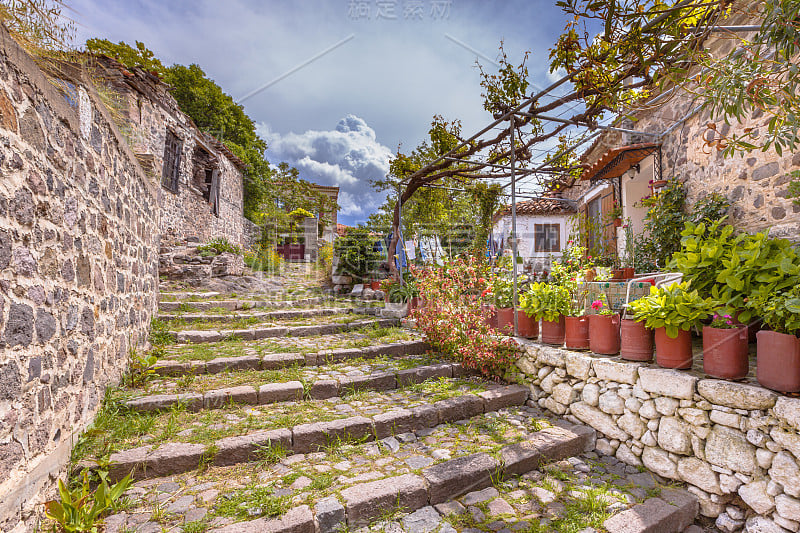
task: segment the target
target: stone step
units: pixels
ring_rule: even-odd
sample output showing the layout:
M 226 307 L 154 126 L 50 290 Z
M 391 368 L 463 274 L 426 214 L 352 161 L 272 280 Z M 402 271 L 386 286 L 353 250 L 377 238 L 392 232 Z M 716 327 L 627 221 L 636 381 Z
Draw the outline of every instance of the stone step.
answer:
M 219 439 L 212 445 L 178 442 L 167 443 L 160 446 L 146 445 L 114 453 L 110 457 L 110 479 L 120 479 L 130 472 L 137 479 L 158 477 L 195 470 L 203 463 L 224 466 L 256 460 L 264 448 L 277 446 L 294 454 L 320 451 L 332 443 L 369 441 L 469 418 L 508 407 L 524 405 L 529 396 L 529 387 L 518 385 L 496 387 L 476 394 L 464 394 L 427 404 L 381 412 L 370 417 L 360 416 L 308 423 L 286 428 L 264 430 Z M 523 462 L 535 456 L 533 451 L 521 451 L 515 462 Z
M 184 301 L 159 301 L 159 311 L 172 312 L 180 310 L 181 305 L 188 306 L 194 310 L 199 311 L 203 311 L 218 308 L 226 309 L 231 311 L 261 308 L 276 308 L 274 309 L 297 307 L 309 305 L 319 305 L 332 299 L 317 297 L 294 300 L 252 300 L 240 299 L 220 300 L 198 301 L 185 301 L 185 298 L 181 298 L 180 293 L 161 293 L 171 295 Z M 219 293 L 212 293 L 218 296 Z
M 414 340 L 390 344 L 376 345 L 363 348 L 328 350 L 308 354 L 290 353 L 277 353 L 258 356 L 221 357 L 206 361 L 173 361 L 166 359 L 158 360 L 153 369 L 156 374 L 163 376 L 174 376 L 208 374 L 214 374 L 236 370 L 272 370 L 295 366 L 319 366 L 329 363 L 340 362 L 356 358 L 371 359 L 382 356 L 392 356 L 399 357 L 409 355 L 422 355 L 431 348 L 425 341 Z
M 674 489 L 663 489 L 659 497 L 651 498 L 642 503 L 615 515 L 605 521 L 603 525 L 611 533 L 681 533 L 693 524 L 699 513 L 699 502 L 698 497 L 684 490 Z
M 426 365 L 398 371 L 390 371 L 374 373 L 367 375 L 343 378 L 338 380 L 319 380 L 307 383 L 296 381 L 268 383 L 259 386 L 245 385 L 211 390 L 201 393 L 162 394 L 146 396 L 126 401 L 127 408 L 135 411 L 146 412 L 170 409 L 178 404 L 184 404 L 187 411 L 197 412 L 202 409 L 214 409 L 223 407 L 231 403 L 250 405 L 264 405 L 272 403 L 288 401 L 301 401 L 305 399 L 321 400 L 340 396 L 350 391 L 373 390 L 384 391 L 419 383 L 429 379 L 450 378 L 462 377 L 465 373 L 463 367 L 456 363 L 444 363 L 433 365 Z
M 346 307 L 340 307 L 336 308 L 322 308 L 300 309 L 247 313 L 248 312 L 239 313 L 233 312 L 230 314 L 195 314 L 189 313 L 167 314 L 159 314 L 159 319 L 163 321 L 181 321 L 186 323 L 195 322 L 230 322 L 245 319 L 259 319 L 266 322 L 272 320 L 278 321 L 283 320 L 290 320 L 300 318 L 306 318 L 339 314 L 355 314 L 358 312 L 354 308 Z
M 375 320 L 364 320 L 342 324 L 328 324 L 286 327 L 286 326 L 266 327 L 232 330 L 169 331 L 172 338 L 178 343 L 201 343 L 216 342 L 233 337 L 237 337 L 243 340 L 256 340 L 270 338 L 292 336 L 298 337 L 303 336 L 312 336 L 336 334 L 371 326 L 380 327 L 399 327 L 401 322 L 397 319 L 379 319 Z
M 595 431 L 585 426 L 573 426 L 569 428 L 551 427 L 532 434 L 527 440 L 501 448 L 498 459 L 485 453 L 478 453 L 461 457 L 423 468 L 419 474 L 407 474 L 353 485 L 340 492 L 341 501 L 335 496 L 316 502 L 313 510 L 308 506 L 300 506 L 290 510 L 280 518 L 272 519 L 265 518 L 232 524 L 211 530 L 218 533 L 243 533 L 268 531 L 278 533 L 298 532 L 325 533 L 368 525 L 374 520 L 400 509 L 408 512 L 439 504 L 466 493 L 489 487 L 495 482 L 524 471 L 538 469 L 544 464 L 578 454 L 594 446 Z

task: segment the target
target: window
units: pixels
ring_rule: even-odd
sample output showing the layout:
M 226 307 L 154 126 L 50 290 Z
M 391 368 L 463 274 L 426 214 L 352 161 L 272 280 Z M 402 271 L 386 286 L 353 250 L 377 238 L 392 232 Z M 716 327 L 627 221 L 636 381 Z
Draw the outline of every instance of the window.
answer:
M 535 224 L 534 227 L 535 252 L 561 252 L 560 241 L 560 224 Z
M 171 191 L 177 193 L 179 189 L 180 167 L 181 162 L 182 142 L 172 131 L 167 130 L 166 136 L 162 177 L 162 185 Z

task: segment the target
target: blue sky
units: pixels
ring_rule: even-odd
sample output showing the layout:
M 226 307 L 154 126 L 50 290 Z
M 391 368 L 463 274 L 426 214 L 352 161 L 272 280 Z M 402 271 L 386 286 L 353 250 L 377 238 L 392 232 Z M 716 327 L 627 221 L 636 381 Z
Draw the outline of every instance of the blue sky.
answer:
M 270 146 L 268 155 L 271 162 L 285 161 L 298 168 L 307 180 L 342 187 L 340 220 L 348 225 L 364 220 L 384 199 L 369 188 L 368 179 L 382 177 L 388 168 L 388 159 L 399 146 L 409 150 L 424 139 L 433 114 L 463 121 L 463 132 L 470 135 L 492 120 L 482 108 L 476 58 L 491 70 L 491 63 L 474 52 L 495 60 L 501 39 L 511 59 L 518 61 L 526 50 L 532 51 L 528 64 L 532 81 L 543 87 L 553 78 L 547 74 L 548 50 L 565 25 L 564 14 L 549 0 L 231 0 L 225 1 L 71 0 L 80 43 L 89 37 L 102 37 L 117 41 L 142 41 L 166 63 L 198 64 L 237 101 L 337 44 L 335 49 L 242 102 Z

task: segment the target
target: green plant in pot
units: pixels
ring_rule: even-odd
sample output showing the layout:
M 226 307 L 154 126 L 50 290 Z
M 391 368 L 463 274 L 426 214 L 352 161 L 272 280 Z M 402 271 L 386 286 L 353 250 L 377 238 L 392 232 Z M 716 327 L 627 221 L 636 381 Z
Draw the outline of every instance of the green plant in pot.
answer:
M 606 355 L 612 355 L 618 353 L 620 349 L 620 315 L 614 311 L 609 305 L 605 294 L 601 293 L 598 299 L 592 302 L 591 307 L 595 314 L 589 315 L 589 328 L 590 350 L 596 353 Z
M 589 350 L 589 320 L 585 309 L 588 290 L 586 285 L 578 281 L 583 272 L 585 248 L 573 247 L 566 250 L 561 262 L 553 263 L 551 267 L 551 278 L 558 284 L 566 288 L 570 295 L 570 301 L 564 316 L 565 345 L 568 349 L 581 350 Z
M 713 303 L 710 299 L 702 297 L 696 289 L 692 289 L 687 281 L 660 287 L 651 287 L 650 294 L 632 302 L 629 307 L 636 321 L 644 321 L 648 328 L 655 330 L 656 361 L 661 367 L 685 369 L 691 368 L 692 364 L 691 328 L 700 326 L 702 320 L 709 316 Z
M 571 304 L 571 295 L 567 288 L 559 284 L 550 284 L 542 282 L 531 283 L 529 288 L 520 298 L 520 304 L 524 312 L 529 316 L 542 321 L 542 342 L 549 344 L 562 345 L 565 337 L 564 316 L 569 313 Z
M 492 293 L 496 307 L 497 321 L 497 326 L 499 330 L 505 333 L 512 333 L 513 327 L 513 314 L 514 300 L 513 279 L 506 273 L 501 271 L 496 274 L 492 282 Z
M 737 322 L 731 312 L 723 308 L 719 308 L 714 311 L 710 324 L 703 327 L 703 364 L 704 372 L 711 376 L 724 379 L 740 379 L 746 377 L 749 371 L 748 350 L 748 338 L 747 327 Z
M 782 392 L 800 392 L 800 340 L 797 336 L 800 331 L 800 286 L 796 285 L 789 290 L 776 294 L 759 293 L 748 300 L 748 306 L 761 316 L 767 329 L 757 332 L 757 378 L 760 384 L 768 388 Z

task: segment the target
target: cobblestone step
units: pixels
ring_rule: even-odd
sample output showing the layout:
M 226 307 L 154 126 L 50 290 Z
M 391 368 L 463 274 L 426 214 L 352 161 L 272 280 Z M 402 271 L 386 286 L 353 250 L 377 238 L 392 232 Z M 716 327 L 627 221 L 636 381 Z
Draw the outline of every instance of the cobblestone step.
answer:
M 181 306 L 187 306 L 193 310 L 200 311 L 210 310 L 218 307 L 233 311 L 260 308 L 288 308 L 314 305 L 318 305 L 332 300 L 328 298 L 317 297 L 292 300 L 255 300 L 239 299 L 196 301 L 185 301 L 192 296 L 184 296 L 180 293 L 162 293 L 162 294 L 181 299 L 177 301 L 159 301 L 159 311 L 172 312 L 180 310 Z M 217 296 L 220 293 L 208 293 Z M 197 294 L 195 293 L 183 293 L 186 294 Z
M 160 313 L 158 318 L 164 321 L 181 321 L 186 323 L 207 321 L 208 322 L 227 322 L 244 319 L 257 319 L 265 321 L 274 320 L 288 320 L 302 318 L 319 317 L 340 314 L 363 314 L 360 309 L 349 307 L 337 307 L 333 308 L 319 308 L 282 310 L 263 312 L 247 312 L 248 310 L 242 310 L 246 312 L 238 312 L 233 311 L 227 314 L 207 314 L 185 313 L 169 314 L 171 313 Z
M 400 325 L 400 319 L 377 319 L 375 320 L 364 320 L 341 324 L 327 324 L 289 327 L 283 326 L 254 328 L 231 330 L 169 331 L 169 333 L 177 343 L 195 343 L 216 342 L 233 337 L 237 337 L 243 340 L 255 340 L 269 338 L 292 336 L 308 336 L 327 335 L 345 332 L 371 326 L 380 327 L 395 327 Z
M 244 385 L 210 390 L 203 393 L 187 393 L 151 395 L 133 399 L 125 403 L 130 410 L 146 412 L 170 409 L 179 404 L 183 404 L 187 410 L 195 412 L 204 409 L 215 409 L 232 403 L 251 405 L 260 405 L 288 401 L 301 401 L 305 399 L 321 400 L 340 396 L 348 391 L 374 390 L 384 391 L 419 383 L 429 379 L 461 377 L 465 374 L 463 367 L 455 363 L 440 363 L 442 364 L 420 366 L 404 370 L 380 372 L 360 376 L 344 377 L 337 380 L 319 380 L 305 383 L 300 381 L 276 382 L 257 385 Z
M 119 479 L 131 472 L 138 479 L 163 476 L 197 469 L 201 464 L 229 465 L 259 459 L 264 448 L 278 447 L 296 454 L 320 451 L 334 443 L 368 441 L 466 419 L 511 406 L 524 405 L 529 395 L 528 387 L 513 385 L 496 387 L 476 394 L 465 394 L 430 403 L 423 403 L 414 407 L 384 411 L 369 417 L 361 415 L 320 422 L 312 422 L 291 427 L 258 431 L 219 439 L 210 445 L 182 442 L 169 442 L 160 446 L 146 445 L 111 454 L 110 478 Z
M 153 369 L 156 374 L 163 376 L 173 376 L 205 374 L 213 374 L 235 370 L 273 370 L 297 365 L 302 366 L 316 366 L 359 358 L 370 359 L 382 356 L 394 356 L 421 355 L 430 349 L 429 345 L 424 341 L 415 340 L 388 344 L 379 344 L 362 348 L 327 350 L 311 353 L 302 354 L 298 353 L 277 353 L 273 354 L 231 357 L 221 357 L 206 361 L 174 361 L 163 359 L 157 362 Z

